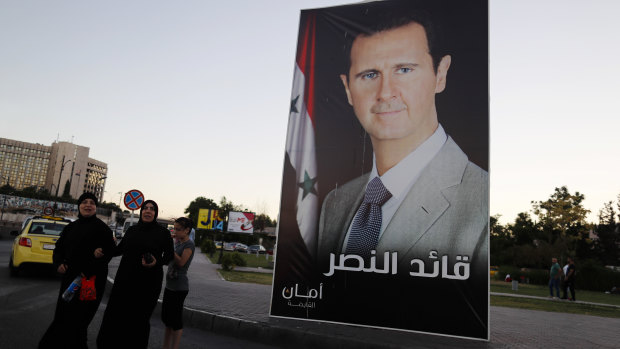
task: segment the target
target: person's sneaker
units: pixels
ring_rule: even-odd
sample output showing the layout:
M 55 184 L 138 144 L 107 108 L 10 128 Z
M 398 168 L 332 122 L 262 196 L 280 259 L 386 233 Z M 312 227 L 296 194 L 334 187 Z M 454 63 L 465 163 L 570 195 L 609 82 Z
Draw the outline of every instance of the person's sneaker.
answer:
M 554 297 L 552 296 L 548 296 L 549 299 L 552 299 Z

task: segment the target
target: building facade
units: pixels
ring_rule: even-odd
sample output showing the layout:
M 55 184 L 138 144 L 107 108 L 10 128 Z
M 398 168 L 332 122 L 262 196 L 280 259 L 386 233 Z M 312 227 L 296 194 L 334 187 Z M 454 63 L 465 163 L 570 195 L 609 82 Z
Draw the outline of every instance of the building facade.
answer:
M 54 142 L 51 146 L 17 141 L 4 138 L 0 138 L 0 178 L 2 185 L 8 184 L 19 190 L 29 187 L 46 188 L 52 195 L 61 196 L 68 187 L 68 194 L 73 198 L 78 198 L 82 193 L 87 191 L 95 194 L 102 201 L 107 175 L 107 164 L 98 160 L 89 157 L 89 148 L 68 142 Z

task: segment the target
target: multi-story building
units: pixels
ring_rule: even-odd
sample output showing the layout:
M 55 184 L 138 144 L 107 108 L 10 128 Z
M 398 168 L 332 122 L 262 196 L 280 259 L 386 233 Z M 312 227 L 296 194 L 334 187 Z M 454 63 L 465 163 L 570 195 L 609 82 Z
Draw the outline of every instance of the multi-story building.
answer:
M 62 195 L 67 187 L 71 197 L 78 198 L 83 192 L 88 191 L 93 193 L 101 200 L 103 196 L 107 174 L 107 164 L 98 160 L 89 158 L 89 148 L 67 142 L 55 142 L 50 146 L 0 138 L 0 181 L 1 185 L 8 184 L 17 189 L 23 189 L 27 187 L 45 188 L 53 195 Z

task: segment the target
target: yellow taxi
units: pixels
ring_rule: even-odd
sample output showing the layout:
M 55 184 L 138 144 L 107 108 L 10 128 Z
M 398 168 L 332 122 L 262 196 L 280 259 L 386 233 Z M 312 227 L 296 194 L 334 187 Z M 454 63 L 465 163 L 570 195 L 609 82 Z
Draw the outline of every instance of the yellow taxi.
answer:
M 25 225 L 21 232 L 15 231 L 10 233 L 16 237 L 12 245 L 12 249 L 9 261 L 10 276 L 17 276 L 21 267 L 26 264 L 46 264 L 51 265 L 53 262 L 52 256 L 55 245 L 62 231 L 71 221 L 60 217 L 44 216 L 35 216 Z

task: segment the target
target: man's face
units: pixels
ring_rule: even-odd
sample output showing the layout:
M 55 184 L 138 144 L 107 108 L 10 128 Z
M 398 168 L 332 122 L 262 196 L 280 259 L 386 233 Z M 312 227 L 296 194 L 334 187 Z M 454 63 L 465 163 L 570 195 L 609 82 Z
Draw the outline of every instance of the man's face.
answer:
M 365 130 L 369 133 L 374 146 L 378 141 L 405 140 L 407 144 L 416 147 L 429 137 L 437 128 L 437 116 L 435 106 L 435 94 L 444 91 L 447 71 L 450 64 L 450 56 L 443 57 L 435 74 L 432 58 L 429 52 L 425 30 L 422 26 L 416 23 L 412 23 L 405 26 L 368 36 L 361 36 L 355 39 L 351 51 L 351 64 L 348 80 L 345 75 L 341 75 L 349 102 L 353 107 L 356 115 Z
M 553 264 L 557 263 L 557 258 L 552 258 L 552 262 Z

